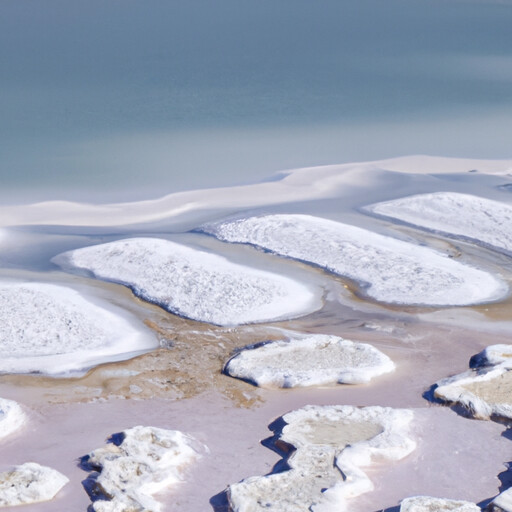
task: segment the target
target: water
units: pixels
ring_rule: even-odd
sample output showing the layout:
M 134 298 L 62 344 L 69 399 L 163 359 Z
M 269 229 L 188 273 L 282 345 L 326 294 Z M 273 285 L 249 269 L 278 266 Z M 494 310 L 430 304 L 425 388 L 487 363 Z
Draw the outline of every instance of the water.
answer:
M 168 1 L 102 0 L 2 0 L 0 7 L 0 197 L 5 203 L 58 197 L 97 201 L 151 197 L 180 190 L 228 185 L 263 180 L 279 169 L 418 153 L 489 158 L 510 158 L 509 134 L 512 130 L 512 3 L 505 1 L 409 0 L 322 0 L 218 0 Z

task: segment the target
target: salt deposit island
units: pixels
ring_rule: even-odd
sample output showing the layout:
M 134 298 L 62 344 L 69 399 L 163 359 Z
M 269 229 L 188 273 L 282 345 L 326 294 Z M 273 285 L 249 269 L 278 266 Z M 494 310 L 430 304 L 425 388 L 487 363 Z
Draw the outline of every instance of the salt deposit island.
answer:
M 508 430 L 512 417 L 512 323 L 510 289 L 512 278 L 512 180 L 512 162 L 472 161 L 413 157 L 376 162 L 302 169 L 284 174 L 276 181 L 238 187 L 175 194 L 153 201 L 107 205 L 58 203 L 0 207 L 0 356 L 0 507 L 27 505 L 27 510 L 87 510 L 99 512 L 166 511 L 260 512 L 326 512 L 396 510 L 403 512 L 512 512 L 512 481 L 505 468 L 512 452 Z M 463 430 L 465 446 L 454 448 L 458 432 Z M 451 475 L 448 487 L 439 467 Z

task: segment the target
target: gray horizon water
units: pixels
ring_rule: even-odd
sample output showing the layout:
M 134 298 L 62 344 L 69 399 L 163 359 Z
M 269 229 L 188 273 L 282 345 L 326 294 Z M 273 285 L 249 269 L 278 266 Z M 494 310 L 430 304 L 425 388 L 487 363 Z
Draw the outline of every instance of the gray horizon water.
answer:
M 67 199 L 97 201 L 148 198 L 188 189 L 206 188 L 271 179 L 274 172 L 298 167 L 376 159 L 417 153 L 478 158 L 512 158 L 509 136 L 512 130 L 512 3 L 506 1 L 436 0 L 327 0 L 321 3 L 304 0 L 147 1 L 51 0 L 3 0 L 0 4 L 0 193 L 3 204 L 48 199 Z

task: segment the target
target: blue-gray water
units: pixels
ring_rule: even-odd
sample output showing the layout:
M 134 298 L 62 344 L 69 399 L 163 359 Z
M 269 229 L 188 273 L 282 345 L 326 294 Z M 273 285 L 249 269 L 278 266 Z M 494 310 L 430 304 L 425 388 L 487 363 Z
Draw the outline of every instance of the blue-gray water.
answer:
M 185 189 L 258 181 L 281 169 L 418 153 L 489 158 L 512 158 L 512 3 L 505 1 L 419 0 L 28 0 L 0 0 L 0 197 L 5 201 L 62 198 L 97 200 L 148 197 Z

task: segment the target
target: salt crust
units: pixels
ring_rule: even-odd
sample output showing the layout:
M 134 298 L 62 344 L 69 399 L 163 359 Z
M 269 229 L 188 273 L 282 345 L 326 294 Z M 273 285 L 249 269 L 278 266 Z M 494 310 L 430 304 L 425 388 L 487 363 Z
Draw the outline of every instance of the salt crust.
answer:
M 232 263 L 223 257 L 162 239 L 148 238 L 132 238 L 71 251 L 58 256 L 52 261 L 66 268 L 85 269 L 92 272 L 96 277 L 121 283 L 129 286 L 135 294 L 148 301 L 158 304 L 169 311 L 185 317 L 222 326 L 274 320 L 299 316 L 313 311 L 321 307 L 321 301 L 312 288 L 276 274 Z
M 512 512 L 512 488 L 509 488 L 497 496 L 488 506 L 486 510 L 489 512 Z
M 83 466 L 100 472 L 92 475 L 88 480 L 89 493 L 96 497 L 97 501 L 93 501 L 92 510 L 96 512 L 161 511 L 161 504 L 153 498 L 154 494 L 169 486 L 182 482 L 185 467 L 199 458 L 206 448 L 191 437 L 179 431 L 168 430 L 152 427 L 136 426 L 112 437 L 112 442 L 103 447 L 94 451 L 82 459 Z
M 512 396 L 509 384 L 503 383 L 503 379 L 512 369 L 512 345 L 499 344 L 487 347 L 486 349 L 472 358 L 472 365 L 474 369 L 465 372 L 439 381 L 434 392 L 435 397 L 447 402 L 460 404 L 474 417 L 480 419 L 488 419 L 495 417 L 512 419 Z M 487 390 L 485 399 L 478 395 L 478 388 L 484 386 Z
M 224 371 L 230 376 L 249 381 L 260 387 L 279 387 L 283 388 L 327 385 L 336 383 L 345 384 L 355 384 L 368 382 L 374 377 L 394 370 L 395 366 L 390 358 L 369 344 L 357 343 L 334 336 L 322 335 L 295 336 L 294 338 L 266 343 L 262 345 L 247 347 L 227 362 Z
M 406 498 L 401 503 L 400 512 L 481 512 L 481 508 L 471 502 L 456 500 L 437 498 L 426 496 L 416 496 L 414 497 Z
M 353 226 L 309 215 L 268 215 L 205 226 L 201 229 L 224 241 L 251 244 L 283 256 L 315 264 L 332 272 L 363 283 L 366 293 L 376 300 L 388 303 L 437 306 L 467 305 L 496 300 L 505 296 L 508 291 L 507 285 L 490 274 L 456 261 L 432 249 L 415 245 Z
M 283 472 L 262 476 L 251 477 L 239 483 L 230 485 L 227 492 L 229 502 L 234 512 L 252 512 L 274 510 L 281 512 L 341 512 L 346 510 L 346 500 L 372 490 L 374 485 L 360 467 L 368 466 L 375 460 L 399 460 L 411 453 L 417 444 L 409 437 L 409 425 L 413 417 L 412 411 L 379 407 L 358 408 L 351 406 L 308 406 L 285 414 L 282 419 L 286 422 L 275 445 L 292 452 L 286 462 L 289 468 Z
M 42 466 L 36 463 L 30 462 L 16 467 L 10 471 L 0 473 L 0 507 L 13 506 L 48 501 L 54 498 L 59 491 L 69 482 L 68 478 L 52 468 Z
M 393 218 L 426 229 L 453 236 L 458 236 L 512 254 L 512 205 L 472 195 L 450 192 L 433 193 L 416 195 L 371 205 L 365 208 L 369 212 L 383 216 Z
M 129 321 L 122 316 L 107 309 L 93 303 L 71 288 L 41 283 L 1 282 L 0 290 L 0 372 L 19 373 L 40 372 L 55 374 L 81 370 L 102 362 L 127 358 L 135 352 L 154 348 L 156 343 L 155 339 L 132 326 Z
M 9 435 L 17 430 L 25 423 L 26 419 L 25 414 L 19 404 L 11 400 L 0 398 L 0 439 Z

